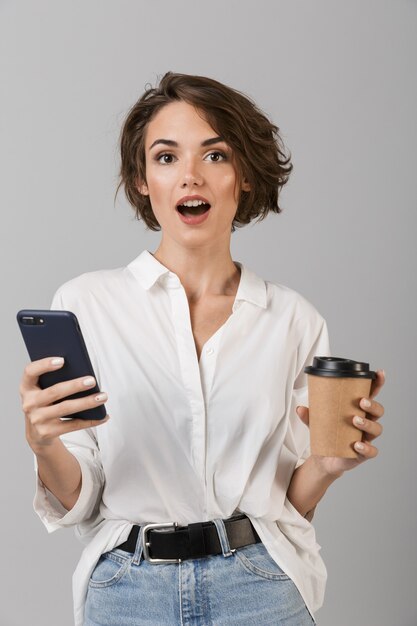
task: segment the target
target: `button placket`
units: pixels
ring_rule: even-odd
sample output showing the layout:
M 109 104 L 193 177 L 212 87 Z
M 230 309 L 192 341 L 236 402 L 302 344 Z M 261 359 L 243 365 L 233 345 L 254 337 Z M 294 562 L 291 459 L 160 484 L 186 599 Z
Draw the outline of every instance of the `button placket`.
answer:
M 192 417 L 193 431 L 192 436 L 193 448 L 191 452 L 194 466 L 204 485 L 206 481 L 205 469 L 206 465 L 206 407 L 201 376 L 192 332 L 188 300 L 180 282 L 176 283 L 170 279 L 166 281 L 171 301 L 174 329 L 175 329 L 182 380 L 189 400 Z
M 206 408 L 208 402 L 213 382 L 219 349 L 222 335 L 226 324 L 219 328 L 213 336 L 209 339 L 208 343 L 204 345 L 200 359 L 199 365 L 206 404 Z

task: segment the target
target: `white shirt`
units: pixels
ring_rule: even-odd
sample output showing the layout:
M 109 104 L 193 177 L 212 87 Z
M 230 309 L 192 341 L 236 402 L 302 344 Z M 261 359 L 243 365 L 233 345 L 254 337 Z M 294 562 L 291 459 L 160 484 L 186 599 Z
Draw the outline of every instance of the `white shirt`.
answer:
M 49 532 L 72 525 L 85 547 L 73 577 L 75 626 L 82 626 L 88 580 L 100 555 L 126 540 L 133 524 L 177 521 L 180 525 L 230 516 L 236 511 L 246 513 L 272 557 L 297 586 L 312 616 L 322 606 L 327 576 L 313 527 L 285 497 L 293 472 L 310 454 L 308 429 L 295 412 L 296 405 L 308 406 L 307 380 L 302 368 L 312 362 L 314 355 L 330 356 L 326 321 L 302 295 L 283 285 L 265 281 L 241 263 L 235 262 L 242 272 L 231 315 L 204 345 L 199 362 L 192 332 L 187 296 L 178 277 L 161 263 L 146 249 L 126 267 L 86 273 L 65 283 L 56 291 L 51 308 L 70 310 L 78 317 L 100 389 L 108 393 L 107 411 L 111 417 L 108 423 L 60 437 L 82 466 L 82 490 L 75 505 L 69 512 L 45 489 L 36 472 L 35 510 Z

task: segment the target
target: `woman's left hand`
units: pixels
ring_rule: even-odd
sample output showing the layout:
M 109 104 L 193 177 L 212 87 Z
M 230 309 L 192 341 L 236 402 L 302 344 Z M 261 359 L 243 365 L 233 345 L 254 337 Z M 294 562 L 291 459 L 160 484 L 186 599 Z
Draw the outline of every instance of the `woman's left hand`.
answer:
M 377 370 L 377 377 L 372 382 L 369 397 L 361 399 L 360 404 L 361 408 L 366 411 L 366 416 L 363 424 L 357 424 L 354 416 L 352 419 L 354 426 L 364 432 L 363 439 L 363 449 L 358 449 L 355 443 L 355 449 L 360 456 L 356 459 L 336 457 L 328 457 L 312 455 L 317 463 L 324 471 L 330 475 L 340 476 L 345 471 L 352 469 L 367 460 L 376 457 L 378 453 L 378 449 L 369 443 L 382 434 L 383 427 L 377 420 L 384 415 L 384 406 L 373 400 L 385 383 L 385 376 L 382 370 Z M 308 426 L 309 424 L 309 411 L 307 407 L 299 406 L 297 409 L 297 413 L 301 420 Z M 366 406 L 366 401 L 370 402 L 370 406 Z

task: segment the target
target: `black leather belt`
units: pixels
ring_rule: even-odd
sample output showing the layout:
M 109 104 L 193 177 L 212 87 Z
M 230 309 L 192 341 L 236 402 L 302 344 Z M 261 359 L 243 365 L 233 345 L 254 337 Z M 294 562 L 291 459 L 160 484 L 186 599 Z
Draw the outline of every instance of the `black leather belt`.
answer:
M 216 527 L 213 521 L 192 523 L 187 526 L 179 526 L 176 522 L 164 524 L 148 524 L 143 526 L 143 557 L 151 563 L 174 562 L 211 555 L 221 554 L 222 550 Z M 243 513 L 223 520 L 231 550 L 255 543 L 262 542 L 248 517 Z M 131 553 L 135 552 L 140 526 L 134 525 L 127 540 L 116 548 Z

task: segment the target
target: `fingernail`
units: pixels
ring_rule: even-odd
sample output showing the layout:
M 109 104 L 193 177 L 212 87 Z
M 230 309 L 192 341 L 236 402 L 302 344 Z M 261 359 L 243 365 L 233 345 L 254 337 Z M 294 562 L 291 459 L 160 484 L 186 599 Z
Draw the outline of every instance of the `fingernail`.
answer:
M 107 394 L 105 392 L 103 392 L 99 394 L 95 397 L 96 402 L 97 401 L 105 401 L 107 398 Z
M 62 365 L 64 363 L 64 359 L 61 357 L 57 358 L 55 358 L 51 360 L 51 365 L 57 366 L 58 365 Z
M 86 386 L 91 386 L 95 384 L 95 379 L 92 377 L 88 377 L 83 380 L 83 385 Z
M 354 418 L 354 422 L 359 425 L 363 425 L 364 424 L 364 420 L 363 418 L 359 416 L 355 416 Z
M 362 399 L 361 403 L 363 407 L 369 408 L 371 406 L 371 402 L 370 401 L 366 399 Z
M 364 444 L 360 442 L 356 442 L 355 444 L 355 448 L 359 450 L 363 450 L 365 446 L 364 445 Z

